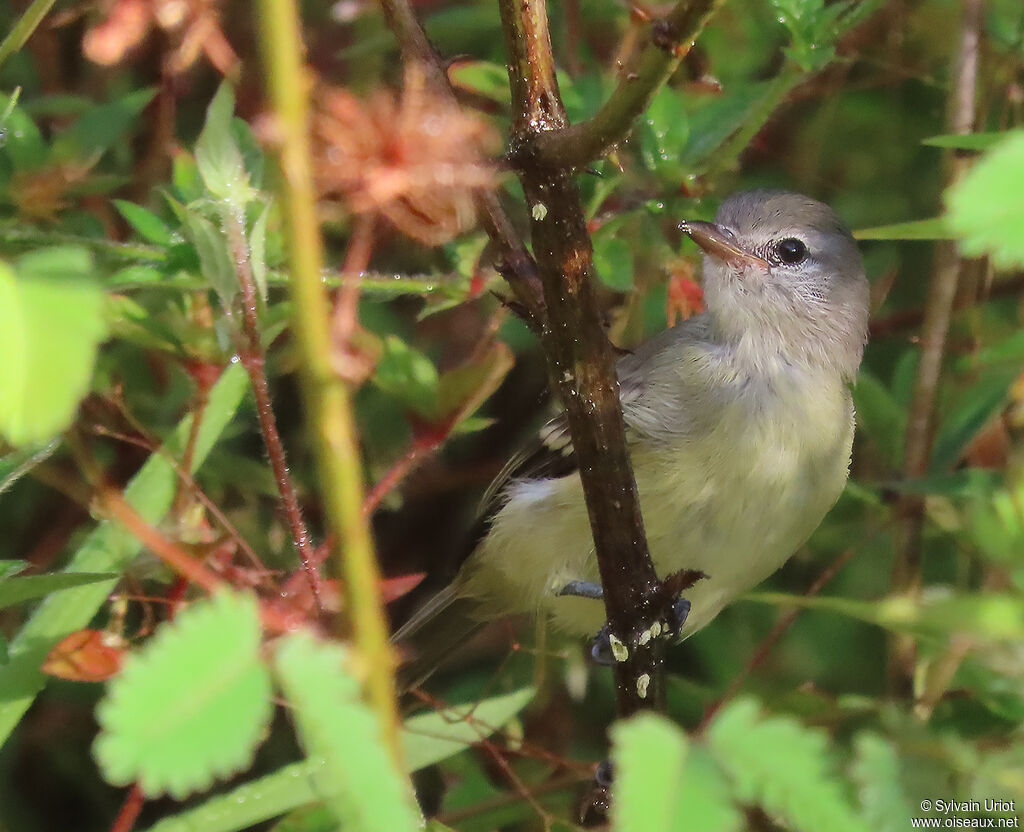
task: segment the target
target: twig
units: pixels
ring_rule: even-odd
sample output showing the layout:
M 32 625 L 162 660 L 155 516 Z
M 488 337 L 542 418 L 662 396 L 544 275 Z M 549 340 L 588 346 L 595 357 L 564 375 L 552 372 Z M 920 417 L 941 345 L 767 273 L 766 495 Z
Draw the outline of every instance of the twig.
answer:
M 277 425 L 265 369 L 265 353 L 261 342 L 256 289 L 249 248 L 245 238 L 244 218 L 239 211 L 230 210 L 225 212 L 224 223 L 242 296 L 242 330 L 239 340 L 239 357 L 249 376 L 262 435 L 293 541 L 311 588 L 317 608 L 322 611 L 319 589 L 319 574 L 312 562 L 312 548 L 295 487 L 289 471 L 284 447 Z
M 930 461 L 935 419 L 935 408 L 951 314 L 963 265 L 952 243 L 943 243 L 936 247 L 937 264 L 931 278 L 922 327 L 920 355 L 905 436 L 904 475 L 908 480 L 920 479 L 927 473 Z M 964 21 L 955 77 L 956 81 L 950 103 L 950 133 L 969 134 L 974 126 L 981 31 L 983 24 L 984 0 L 964 0 Z M 906 495 L 898 503 L 898 520 L 892 586 L 893 592 L 906 595 L 917 592 L 921 587 L 922 533 L 924 518 L 924 499 L 918 495 Z M 911 693 L 916 657 L 915 641 L 905 635 L 892 639 L 889 670 L 890 687 L 905 695 Z M 953 155 L 946 186 L 956 183 L 966 172 L 970 163 L 969 157 Z
M 339 570 L 345 579 L 348 612 L 355 642 L 365 666 L 368 699 L 380 723 L 382 736 L 399 769 L 403 769 L 394 688 L 394 658 L 389 642 L 380 586 L 380 575 L 368 525 L 363 513 L 363 470 L 357 443 L 349 390 L 333 371 L 329 301 L 321 277 L 323 258 L 322 243 L 316 211 L 309 142 L 308 85 L 299 59 L 305 52 L 295 0 L 261 0 L 259 7 L 261 35 L 267 66 L 267 84 L 280 141 L 277 150 L 281 169 L 280 190 L 290 248 L 295 331 L 303 369 L 306 410 L 314 434 L 328 524 L 338 540 Z
M 536 264 L 494 192 L 485 189 L 477 195 L 476 199 L 482 225 L 496 246 L 503 265 L 499 269 L 519 301 L 536 323 L 542 321 L 544 317 L 541 283 Z M 446 71 L 440 58 L 428 39 L 415 13 L 409 0 L 380 0 L 389 25 L 398 40 L 405 62 L 419 62 L 434 92 L 455 102 L 455 97 Z
M 4 64 L 6 60 L 21 49 L 49 11 L 54 4 L 55 0 L 35 0 L 22 15 L 6 37 L 0 43 L 0 67 Z
M 113 824 L 109 832 L 131 832 L 145 803 L 145 796 L 137 783 L 131 787 Z
M 663 84 L 671 77 L 709 20 L 725 0 L 680 0 L 666 17 L 651 22 L 648 41 L 632 69 L 628 69 L 614 92 L 594 116 L 578 124 L 555 130 L 548 129 L 530 138 L 524 147 L 524 154 L 542 166 L 566 169 L 579 168 L 602 156 L 624 139 L 637 117 L 646 110 L 651 100 Z M 521 72 L 524 67 L 513 64 L 513 69 Z
M 550 169 L 525 160 L 519 172 L 532 218 L 532 238 L 549 318 L 542 337 L 553 387 L 558 391 L 567 415 L 590 518 L 609 624 L 613 633 L 629 646 L 628 660 L 615 664 L 619 716 L 625 716 L 643 708 L 663 708 L 664 688 L 661 639 L 651 639 L 641 646 L 631 636 L 665 613 L 660 584 L 648 552 L 636 487 L 627 451 L 612 348 L 605 335 L 593 283 L 592 249 L 578 193 L 567 169 Z M 513 104 L 512 147 L 532 142 L 542 132 L 564 129 L 567 121 L 556 81 L 544 0 L 499 0 L 506 40 Z

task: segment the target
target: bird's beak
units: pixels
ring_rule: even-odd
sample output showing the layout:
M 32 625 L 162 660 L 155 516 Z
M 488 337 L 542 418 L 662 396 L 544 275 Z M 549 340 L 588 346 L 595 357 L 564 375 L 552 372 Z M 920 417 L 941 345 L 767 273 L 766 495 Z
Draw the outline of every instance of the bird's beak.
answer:
M 771 265 L 762 258 L 740 246 L 731 232 L 717 224 L 701 221 L 684 221 L 679 224 L 680 230 L 689 235 L 694 242 L 708 255 L 729 265 L 738 268 L 753 266 L 767 268 Z

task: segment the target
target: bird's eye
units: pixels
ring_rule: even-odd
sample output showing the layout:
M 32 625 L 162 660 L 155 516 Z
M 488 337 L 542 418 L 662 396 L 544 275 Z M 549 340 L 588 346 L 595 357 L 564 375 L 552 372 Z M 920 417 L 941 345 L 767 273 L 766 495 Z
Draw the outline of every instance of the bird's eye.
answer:
M 807 247 L 803 242 L 795 238 L 789 238 L 779 241 L 776 245 L 776 252 L 780 260 L 785 263 L 791 265 L 796 265 L 803 261 L 807 255 Z

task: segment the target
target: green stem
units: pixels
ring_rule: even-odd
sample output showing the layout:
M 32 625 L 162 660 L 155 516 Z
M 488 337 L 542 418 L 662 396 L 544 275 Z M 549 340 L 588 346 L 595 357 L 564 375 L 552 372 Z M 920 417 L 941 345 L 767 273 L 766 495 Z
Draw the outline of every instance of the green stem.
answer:
M 7 36 L 0 44 L 0 67 L 4 64 L 9 57 L 21 49 L 39 25 L 54 4 L 55 0 L 35 0 L 19 19 Z
M 300 59 L 306 52 L 301 36 L 299 16 L 295 0 L 259 0 L 260 26 L 266 62 L 267 83 L 279 138 L 280 190 L 290 245 L 294 328 L 303 366 L 305 404 L 315 438 L 327 517 L 338 542 L 339 570 L 345 579 L 348 615 L 365 670 L 368 700 L 380 719 L 382 735 L 397 764 L 401 765 L 393 671 L 394 665 L 380 592 L 380 577 L 369 528 L 362 512 L 363 478 L 349 391 L 330 365 L 333 346 L 329 325 L 330 303 L 321 278 L 323 255 L 319 223 L 316 212 L 308 129 L 308 81 Z

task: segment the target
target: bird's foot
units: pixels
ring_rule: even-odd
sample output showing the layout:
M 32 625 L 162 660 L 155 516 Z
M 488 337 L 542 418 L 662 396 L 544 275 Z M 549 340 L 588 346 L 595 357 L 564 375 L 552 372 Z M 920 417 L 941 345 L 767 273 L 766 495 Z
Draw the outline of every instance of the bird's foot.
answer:
M 639 622 L 633 633 L 624 639 L 615 634 L 606 623 L 593 638 L 591 646 L 591 656 L 596 664 L 610 666 L 628 659 L 631 648 L 642 647 L 658 637 L 677 641 L 686 622 L 691 606 L 688 600 L 680 597 L 680 593 L 705 577 L 704 573 L 694 570 L 685 570 L 669 576 L 658 588 L 659 593 L 667 594 L 670 604 L 667 614 L 647 624 Z M 591 581 L 573 580 L 564 585 L 558 592 L 558 596 L 573 596 L 596 600 L 603 600 L 603 590 L 600 584 Z

